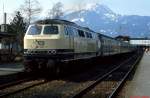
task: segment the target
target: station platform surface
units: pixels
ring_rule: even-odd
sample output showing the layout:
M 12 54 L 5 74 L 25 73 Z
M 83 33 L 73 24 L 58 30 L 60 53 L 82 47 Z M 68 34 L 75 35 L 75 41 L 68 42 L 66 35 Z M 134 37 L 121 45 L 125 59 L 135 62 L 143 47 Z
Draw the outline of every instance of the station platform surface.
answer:
M 150 52 L 148 53 L 144 53 L 143 57 L 140 62 L 134 75 L 134 78 L 130 81 L 127 82 L 123 91 L 125 96 L 123 97 L 126 98 L 150 98 Z
M 7 75 L 15 73 L 21 72 L 25 69 L 24 68 L 22 63 L 10 63 L 8 64 L 0 64 L 0 76 Z

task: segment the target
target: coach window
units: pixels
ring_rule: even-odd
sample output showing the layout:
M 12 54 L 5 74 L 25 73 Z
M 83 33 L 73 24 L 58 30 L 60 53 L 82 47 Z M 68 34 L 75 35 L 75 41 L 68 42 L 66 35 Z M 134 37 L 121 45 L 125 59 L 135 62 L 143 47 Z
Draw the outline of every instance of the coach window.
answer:
M 85 32 L 86 37 L 88 38 L 92 38 L 92 34 L 88 32 Z
M 65 35 L 69 35 L 67 27 L 65 25 L 64 29 Z
M 91 33 L 92 38 L 95 39 L 96 39 L 96 37 L 95 33 Z
M 93 38 L 91 33 L 89 33 L 89 37 L 92 38 Z
M 87 38 L 89 38 L 89 33 L 88 32 L 84 32 Z
M 98 35 L 99 41 L 101 39 L 101 35 L 99 33 Z
M 76 28 L 72 28 L 74 33 L 74 36 L 77 37 L 78 36 L 77 31 L 77 29 Z
M 85 31 L 79 30 L 78 29 L 78 33 L 80 37 L 85 37 L 84 32 Z
M 68 32 L 70 36 L 74 37 L 72 36 L 74 36 L 73 28 L 71 27 L 69 27 L 67 28 L 69 32 Z
M 73 37 L 74 35 L 73 28 L 68 26 L 64 28 L 65 31 L 65 35 L 68 35 Z

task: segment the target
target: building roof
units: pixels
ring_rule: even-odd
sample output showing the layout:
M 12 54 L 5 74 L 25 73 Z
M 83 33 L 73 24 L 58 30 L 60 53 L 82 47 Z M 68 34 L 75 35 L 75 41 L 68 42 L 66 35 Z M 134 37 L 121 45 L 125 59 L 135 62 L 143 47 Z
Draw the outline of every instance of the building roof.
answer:
M 150 40 L 150 38 L 130 38 L 130 40 Z
M 0 38 L 7 37 L 13 37 L 14 35 L 15 34 L 11 34 L 7 32 L 0 32 Z

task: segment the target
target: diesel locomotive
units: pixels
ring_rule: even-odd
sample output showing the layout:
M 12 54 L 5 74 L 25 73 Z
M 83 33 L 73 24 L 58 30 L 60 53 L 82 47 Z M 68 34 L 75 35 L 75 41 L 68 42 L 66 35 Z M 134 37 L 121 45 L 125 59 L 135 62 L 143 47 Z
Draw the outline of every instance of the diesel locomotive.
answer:
M 101 33 L 94 32 L 94 31 L 88 28 L 84 27 L 82 27 L 72 22 L 64 20 L 56 19 L 47 19 L 45 20 L 41 20 L 37 21 L 29 26 L 24 38 L 24 60 L 25 70 L 28 71 L 38 70 L 47 69 L 52 69 L 56 67 L 56 62 L 68 62 L 74 60 L 84 59 L 91 58 L 99 56 L 106 56 L 124 53 L 131 52 L 136 48 L 128 43 L 121 41 L 115 39 L 101 34 Z

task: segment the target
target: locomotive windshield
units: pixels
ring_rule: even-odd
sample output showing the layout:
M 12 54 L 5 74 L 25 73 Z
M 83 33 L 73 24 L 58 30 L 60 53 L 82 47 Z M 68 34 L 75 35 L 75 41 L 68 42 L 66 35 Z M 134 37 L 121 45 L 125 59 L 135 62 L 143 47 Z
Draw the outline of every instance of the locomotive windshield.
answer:
M 45 26 L 44 29 L 43 34 L 58 34 L 58 26 Z
M 27 33 L 29 35 L 37 35 L 41 34 L 42 26 L 33 25 L 35 26 L 30 26 L 30 27 Z

